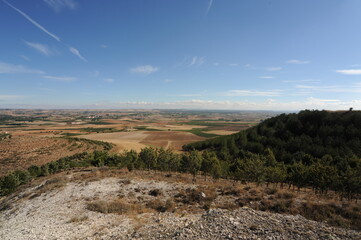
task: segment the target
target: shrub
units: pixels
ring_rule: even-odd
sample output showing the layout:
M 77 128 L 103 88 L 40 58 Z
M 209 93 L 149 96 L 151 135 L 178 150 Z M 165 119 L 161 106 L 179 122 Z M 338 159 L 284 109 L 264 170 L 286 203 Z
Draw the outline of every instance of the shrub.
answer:
M 19 185 L 24 184 L 30 181 L 31 177 L 30 173 L 26 170 L 20 171 L 22 170 L 18 170 L 14 172 L 14 176 L 15 174 L 19 180 Z
M 278 190 L 275 188 L 267 188 L 263 191 L 267 194 L 272 195 L 276 193 L 277 193 Z
M 241 191 L 238 187 L 232 186 L 225 186 L 220 189 L 220 194 L 223 195 L 230 195 L 239 196 L 241 195 Z
M 193 189 L 189 188 L 184 191 L 185 190 L 181 190 L 178 194 L 175 195 L 176 200 L 181 202 L 185 204 L 199 203 L 204 202 L 212 202 L 217 196 L 216 192 L 212 189 Z
M 170 199 L 168 199 L 164 202 L 159 199 L 154 199 L 156 200 L 149 201 L 146 205 L 147 207 L 155 210 L 159 212 L 163 212 L 170 211 L 174 209 L 174 202 Z
M 287 192 L 281 192 L 277 194 L 276 197 L 282 199 L 291 199 L 295 198 L 295 195 L 293 193 Z
M 20 182 L 18 176 L 14 174 L 10 174 L 10 175 L 5 176 L 1 178 L 0 179 L 0 195 L 5 196 L 3 195 L 7 195 L 15 191 L 18 186 L 19 186 Z
M 160 189 L 154 189 L 149 191 L 149 195 L 156 197 L 162 195 L 162 193 Z

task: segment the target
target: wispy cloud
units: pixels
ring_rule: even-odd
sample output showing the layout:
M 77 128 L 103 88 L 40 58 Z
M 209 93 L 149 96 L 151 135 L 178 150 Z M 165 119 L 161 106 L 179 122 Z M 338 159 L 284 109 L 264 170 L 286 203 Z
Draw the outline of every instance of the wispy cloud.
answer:
M 199 66 L 203 65 L 205 61 L 205 57 L 203 55 L 202 57 L 194 56 L 191 61 L 189 65 L 190 66 Z
M 28 61 L 32 60 L 28 57 L 24 55 L 20 55 L 21 58 L 27 61 Z
M 297 85 L 295 86 L 297 89 L 306 90 L 306 91 L 316 93 L 321 92 L 340 93 L 361 93 L 361 83 L 355 83 L 351 85 L 331 85 L 327 86 L 307 85 Z
M 93 72 L 93 76 L 95 77 L 98 77 L 100 74 L 100 72 L 96 70 Z
M 170 94 L 166 96 L 177 97 L 199 97 L 203 95 L 204 94 L 198 93 L 194 93 L 196 94 Z
M 210 0 L 207 7 L 206 14 L 207 16 L 213 4 L 213 0 Z
M 268 67 L 266 68 L 265 69 L 265 70 L 270 71 L 279 71 L 283 69 L 282 67 Z
M 336 70 L 336 72 L 341 74 L 348 75 L 361 75 L 361 69 L 346 69 L 344 70 Z
M 16 11 L 24 17 L 34 25 L 41 30 L 59 42 L 63 43 L 60 38 L 54 34 L 50 32 L 41 25 L 31 18 L 26 14 L 6 1 L 7 0 L 2 0 L 2 1 L 14 10 Z M 87 62 L 87 60 L 80 54 L 79 50 L 75 48 L 62 43 L 68 47 L 69 47 L 69 51 L 78 57 L 85 62 Z M 66 0 L 64 0 L 60 2 L 69 2 Z M 58 2 L 60 1 L 50 1 L 48 2 Z M 71 2 L 73 1 L 68 1 Z
M 59 42 L 61 41 L 59 37 L 54 34 L 50 32 L 45 28 L 38 23 L 23 12 L 6 1 L 7 0 L 2 0 L 2 1 L 14 10 L 16 11 L 24 17 L 30 22 L 38 28 L 53 38 Z
M 257 96 L 270 97 L 279 96 L 281 95 L 281 91 L 279 90 L 258 91 L 259 90 L 231 90 L 227 92 L 219 95 L 226 96 Z
M 172 79 L 165 79 L 164 81 L 165 83 L 169 83 L 175 81 Z
M 43 78 L 52 80 L 56 81 L 65 82 L 71 82 L 77 80 L 77 78 L 76 77 L 62 76 L 52 76 L 46 75 L 48 76 L 43 76 Z
M 55 105 L 45 104 L 39 105 L 17 104 L 3 104 L 3 107 L 10 108 L 33 109 L 62 109 L 66 108 L 79 109 L 186 109 L 223 110 L 261 110 L 284 111 L 296 111 L 304 109 L 317 109 L 340 110 L 348 110 L 351 106 L 355 109 L 361 109 L 361 100 L 343 101 L 338 99 L 334 99 L 309 97 L 295 101 L 280 101 L 272 98 L 261 101 L 220 101 L 197 99 L 191 99 L 182 101 L 166 102 L 131 101 L 126 102 L 106 103 L 99 103 L 87 105 Z
M 292 64 L 307 64 L 311 62 L 307 61 L 294 59 L 291 60 L 288 60 L 287 63 Z
M 150 74 L 158 71 L 159 69 L 160 68 L 149 65 L 141 65 L 143 66 L 138 66 L 130 69 L 131 72 L 145 75 L 149 75 Z
M 113 83 L 114 81 L 114 79 L 110 78 L 105 78 L 102 80 L 108 83 Z
M 71 0 L 44 0 L 44 2 L 50 6 L 54 11 L 58 12 L 62 10 L 63 8 L 67 8 L 71 10 L 73 10 L 75 9 L 77 5 L 75 1 Z
M 220 101 L 196 99 L 192 99 L 183 101 L 167 102 L 148 102 L 144 101 L 134 102 L 120 102 L 112 104 L 99 104 L 91 106 L 87 108 L 101 108 L 134 109 L 193 109 L 236 110 L 261 110 L 286 111 L 308 109 L 328 109 L 332 110 L 349 109 L 351 106 L 358 109 L 361 109 L 361 100 L 347 101 L 343 101 L 336 99 L 326 99 L 310 97 L 297 101 L 278 101 L 274 99 L 268 99 L 260 102 L 250 101 Z
M 53 53 L 52 52 L 49 48 L 49 47 L 44 44 L 28 42 L 29 41 L 24 41 L 26 45 L 27 45 L 32 48 L 44 55 L 49 56 Z
M 232 66 L 235 67 L 240 65 L 237 63 L 233 63 L 229 64 L 229 66 Z
M 78 49 L 71 47 L 69 47 L 69 51 L 79 58 L 85 62 L 87 62 L 87 61 L 80 53 Z
M 39 70 L 31 69 L 21 65 L 16 65 L 3 62 L 0 62 L 0 74 L 13 74 L 20 73 L 37 74 L 44 74 L 44 72 Z
M 0 101 L 4 101 L 18 99 L 23 97 L 24 96 L 14 95 L 1 95 L 0 93 Z
M 101 43 L 100 48 L 108 48 L 108 45 L 102 44 Z
M 261 76 L 258 78 L 265 79 L 272 79 L 275 77 L 271 76 Z
M 320 80 L 310 79 L 305 79 L 303 80 L 285 80 L 281 82 L 286 83 L 300 83 L 307 82 L 311 82 L 315 83 L 320 82 Z

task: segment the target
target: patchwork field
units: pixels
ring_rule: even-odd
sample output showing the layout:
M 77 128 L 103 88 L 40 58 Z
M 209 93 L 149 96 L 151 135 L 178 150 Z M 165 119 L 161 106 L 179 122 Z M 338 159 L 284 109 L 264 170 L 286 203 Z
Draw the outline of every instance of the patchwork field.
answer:
M 117 151 L 120 151 L 132 149 L 138 151 L 147 146 L 161 147 L 166 148 L 171 148 L 175 150 L 181 150 L 182 146 L 188 143 L 204 140 L 205 138 L 197 136 L 191 133 L 185 132 L 179 132 L 169 131 L 165 132 L 141 131 L 135 131 L 131 132 L 126 132 L 104 133 L 98 133 L 79 136 L 80 138 L 84 138 L 93 140 L 104 141 L 112 143 L 116 145 Z
M 181 151 L 183 145 L 205 139 L 234 133 L 258 124 L 262 120 L 278 114 L 274 112 L 235 112 L 215 111 L 211 112 L 199 111 L 143 110 L 16 110 L 0 109 L 0 176 L 12 170 L 27 168 L 32 165 L 39 165 L 56 160 L 62 157 L 85 151 L 101 150 L 105 147 L 90 141 L 102 141 L 114 144 L 112 151 L 117 152 L 133 149 L 138 151 L 147 146 L 170 148 L 177 151 Z

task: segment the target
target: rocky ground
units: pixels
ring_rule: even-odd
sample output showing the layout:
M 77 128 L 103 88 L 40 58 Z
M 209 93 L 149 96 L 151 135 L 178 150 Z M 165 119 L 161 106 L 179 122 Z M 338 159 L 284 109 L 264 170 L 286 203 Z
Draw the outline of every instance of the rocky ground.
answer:
M 155 180 L 133 176 L 114 176 L 100 173 L 96 170 L 87 172 L 72 172 L 34 181 L 30 186 L 25 187 L 19 192 L 0 201 L 0 239 L 99 239 L 361 239 L 361 233 L 357 231 L 331 227 L 325 224 L 308 220 L 299 215 L 288 215 L 257 211 L 247 207 L 243 207 L 232 210 L 222 209 L 216 207 L 228 199 L 221 196 L 214 197 L 210 209 L 204 210 L 205 203 L 201 199 L 208 199 L 210 193 L 205 190 L 197 197 L 192 189 L 199 189 L 197 185 L 190 183 Z M 154 207 L 155 202 L 166 202 L 172 202 L 164 211 Z M 117 201 L 117 208 L 101 208 L 107 203 Z M 186 192 L 192 192 L 193 199 L 184 198 Z

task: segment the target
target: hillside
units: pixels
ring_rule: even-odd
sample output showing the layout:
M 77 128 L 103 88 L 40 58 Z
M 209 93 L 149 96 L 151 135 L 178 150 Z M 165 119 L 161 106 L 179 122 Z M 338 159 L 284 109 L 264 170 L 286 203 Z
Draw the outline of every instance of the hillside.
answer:
M 267 148 L 271 148 L 277 160 L 289 163 L 296 159 L 302 158 L 306 153 L 313 157 L 320 158 L 326 155 L 330 155 L 334 158 L 341 157 L 361 157 L 361 111 L 355 111 L 342 112 L 312 111 L 306 110 L 296 114 L 283 114 L 266 120 L 254 127 L 244 131 L 228 136 L 223 136 L 206 141 L 189 144 L 183 147 L 187 150 L 193 148 L 200 150 L 207 149 L 213 149 L 217 150 L 228 149 L 231 155 L 236 157 L 240 149 L 256 153 L 261 153 Z
M 266 120 L 254 127 L 232 135 L 219 137 L 200 142 L 184 145 L 183 150 L 205 150 L 216 153 L 217 157 L 222 161 L 223 175 L 229 175 L 237 179 L 248 181 L 286 182 L 300 187 L 311 186 L 317 191 L 325 192 L 329 189 L 344 193 L 340 196 L 356 197 L 361 191 L 361 111 L 330 112 L 326 111 L 312 111 L 306 110 L 298 113 L 280 115 Z

